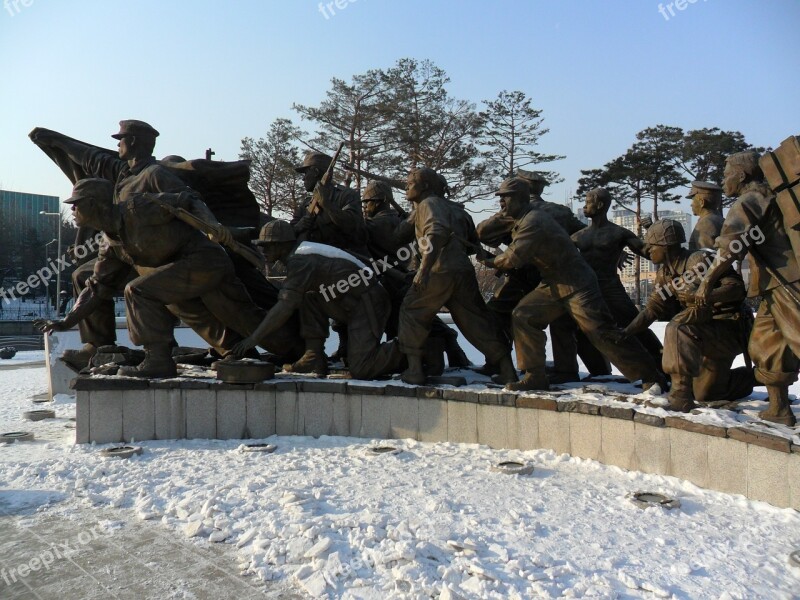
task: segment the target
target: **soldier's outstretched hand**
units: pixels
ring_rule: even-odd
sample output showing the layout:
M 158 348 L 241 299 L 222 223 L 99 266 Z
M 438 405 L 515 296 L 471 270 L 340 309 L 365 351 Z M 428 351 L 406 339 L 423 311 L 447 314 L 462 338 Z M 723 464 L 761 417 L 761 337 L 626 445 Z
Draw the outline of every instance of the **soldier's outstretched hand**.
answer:
M 54 331 L 60 332 L 69 329 L 63 320 L 53 320 L 39 319 L 33 321 L 34 327 L 40 332 L 48 334 Z

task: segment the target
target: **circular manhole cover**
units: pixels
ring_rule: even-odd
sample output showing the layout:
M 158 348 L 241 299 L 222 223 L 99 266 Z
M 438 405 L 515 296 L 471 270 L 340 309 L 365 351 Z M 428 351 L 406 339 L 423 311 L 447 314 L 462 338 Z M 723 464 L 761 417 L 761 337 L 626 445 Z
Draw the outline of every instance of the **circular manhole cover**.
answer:
M 792 552 L 789 556 L 789 563 L 794 567 L 800 568 L 800 549 L 799 549 Z
M 394 455 L 401 453 L 403 449 L 391 446 L 386 445 L 382 446 L 375 446 L 367 448 L 367 454 L 372 456 L 389 454 Z
M 275 451 L 277 447 L 276 445 L 263 443 L 259 443 L 255 444 L 246 444 L 240 447 L 241 452 L 256 452 L 271 453 Z
M 50 409 L 38 409 L 24 412 L 23 417 L 27 420 L 34 421 L 38 421 L 42 420 L 55 418 L 56 415 L 54 410 Z
M 636 492 L 630 495 L 631 500 L 638 508 L 646 508 L 652 506 L 659 506 L 668 509 L 678 508 L 682 505 L 679 500 L 670 497 L 663 494 L 652 492 Z
M 138 455 L 142 454 L 143 450 L 141 447 L 135 446 L 120 446 L 116 447 L 106 448 L 100 451 L 101 455 L 109 457 L 129 458 L 134 455 Z
M 31 432 L 9 432 L 0 434 L 0 443 L 10 443 L 16 441 L 32 441 L 34 438 L 34 434 Z
M 531 464 L 515 461 L 504 461 L 490 467 L 492 471 L 506 474 L 517 475 L 526 475 L 532 473 L 535 467 Z

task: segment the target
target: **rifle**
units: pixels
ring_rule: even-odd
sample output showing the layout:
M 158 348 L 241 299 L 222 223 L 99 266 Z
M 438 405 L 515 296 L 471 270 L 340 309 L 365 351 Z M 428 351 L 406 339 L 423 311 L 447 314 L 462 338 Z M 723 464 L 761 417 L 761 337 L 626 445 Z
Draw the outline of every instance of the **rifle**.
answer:
M 319 183 L 323 187 L 327 186 L 332 181 L 333 175 L 333 171 L 339 156 L 345 143 L 341 141 L 326 171 L 323 175 Z M 317 215 L 321 209 L 318 202 L 319 196 L 315 195 L 308 208 L 309 214 L 313 216 Z
M 198 217 L 186 210 L 172 205 L 152 194 L 145 193 L 141 195 L 147 200 L 156 203 L 176 218 L 186 223 L 192 227 L 207 235 L 212 234 L 218 236 L 223 225 L 213 225 Z M 263 274 L 265 270 L 264 260 L 258 251 L 234 240 L 227 247 L 233 252 L 242 257 L 249 262 Z

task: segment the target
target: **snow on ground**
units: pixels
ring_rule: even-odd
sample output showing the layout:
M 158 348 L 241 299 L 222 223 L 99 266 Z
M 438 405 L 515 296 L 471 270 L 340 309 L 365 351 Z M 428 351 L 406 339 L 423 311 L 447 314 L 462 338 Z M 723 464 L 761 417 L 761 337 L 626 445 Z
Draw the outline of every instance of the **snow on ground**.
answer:
M 800 512 L 706 490 L 677 479 L 631 472 L 547 451 L 496 451 L 480 445 L 425 444 L 409 440 L 390 442 L 404 449 L 401 454 L 368 455 L 366 449 L 379 442 L 342 438 L 271 437 L 267 441 L 278 446 L 274 454 L 241 452 L 237 441 L 143 442 L 144 454 L 127 461 L 101 458 L 93 445 L 75 446 L 68 418 L 74 416 L 74 404 L 68 396 L 58 396 L 55 408 L 60 419 L 33 423 L 21 420 L 21 412 L 33 406 L 27 398 L 46 389 L 45 370 L 37 366 L 0 373 L 0 431 L 33 430 L 40 441 L 0 446 L 0 504 L 12 504 L 30 490 L 66 499 L 47 508 L 47 513 L 68 516 L 80 507 L 119 508 L 121 519 L 156 520 L 175 535 L 190 536 L 199 544 L 221 542 L 238 546 L 241 571 L 264 580 L 283 580 L 312 596 L 335 598 L 553 598 L 576 597 L 623 598 L 797 598 L 800 574 L 787 569 L 787 555 L 800 546 Z M 627 495 L 644 489 L 678 497 L 683 507 L 670 511 L 659 508 L 638 509 Z M 504 460 L 526 461 L 536 466 L 532 476 L 511 476 L 490 471 L 490 466 Z

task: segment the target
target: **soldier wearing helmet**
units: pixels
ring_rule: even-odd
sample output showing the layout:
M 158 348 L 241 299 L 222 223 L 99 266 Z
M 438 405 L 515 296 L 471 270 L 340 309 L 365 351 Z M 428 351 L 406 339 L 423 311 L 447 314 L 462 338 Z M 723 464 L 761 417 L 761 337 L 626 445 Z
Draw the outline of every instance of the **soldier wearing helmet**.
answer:
M 353 377 L 367 380 L 399 369 L 402 358 L 397 341 L 380 343 L 390 311 L 389 296 L 377 279 L 377 275 L 360 260 L 348 252 L 329 245 L 306 241 L 298 242 L 295 230 L 289 222 L 274 219 L 263 227 L 256 244 L 261 246 L 267 262 L 282 261 L 286 266 L 286 273 L 277 302 L 254 332 L 234 348 L 233 356 L 242 356 L 261 339 L 282 327 L 296 310 L 300 315 L 300 334 L 305 344 L 305 352 L 299 360 L 287 367 L 288 371 L 321 375 L 327 374 L 328 366 L 323 344 L 329 335 L 329 323 L 331 319 L 345 327 L 349 338 L 346 362 Z
M 733 360 L 746 350 L 746 342 L 751 323 L 748 310 L 743 305 L 745 289 L 741 276 L 729 268 L 711 293 L 711 307 L 700 307 L 696 297 L 697 285 L 715 258 L 711 251 L 691 252 L 681 246 L 686 240 L 682 225 L 675 220 L 663 219 L 654 223 L 648 230 L 645 237 L 651 260 L 660 266 L 655 282 L 655 289 L 649 298 L 645 308 L 625 329 L 626 336 L 644 332 L 655 320 L 669 320 L 665 333 L 662 368 L 673 379 L 669 397 L 670 409 L 687 413 L 696 406 L 695 400 L 705 403 L 747 397 L 752 391 L 754 381 L 751 368 L 743 367 L 731 369 Z

